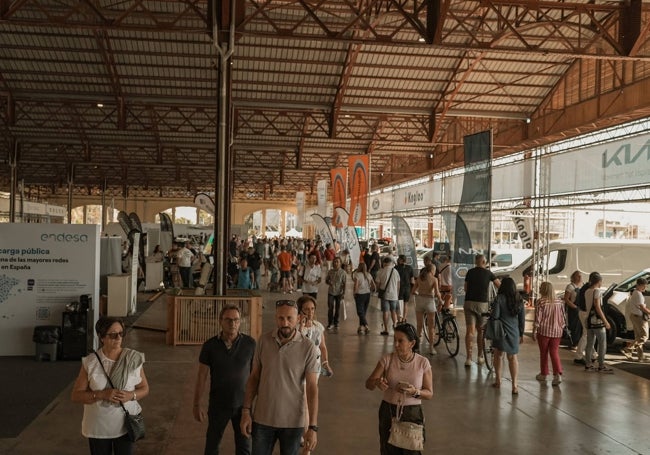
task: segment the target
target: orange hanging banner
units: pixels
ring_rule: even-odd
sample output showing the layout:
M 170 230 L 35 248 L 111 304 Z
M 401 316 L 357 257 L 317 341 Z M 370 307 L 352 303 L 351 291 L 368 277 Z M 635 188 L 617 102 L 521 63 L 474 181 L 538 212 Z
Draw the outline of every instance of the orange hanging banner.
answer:
M 346 208 L 347 188 L 347 168 L 334 168 L 330 170 L 332 189 L 332 197 L 334 213 L 332 219 L 332 225 L 335 227 L 343 227 L 343 223 L 337 215 L 335 209 L 338 207 Z
M 369 155 L 355 155 L 348 158 L 349 163 L 350 183 L 350 196 L 351 200 L 350 207 L 350 215 L 348 221 L 348 226 L 365 226 L 366 222 L 368 193 L 369 191 L 369 179 L 370 159 Z

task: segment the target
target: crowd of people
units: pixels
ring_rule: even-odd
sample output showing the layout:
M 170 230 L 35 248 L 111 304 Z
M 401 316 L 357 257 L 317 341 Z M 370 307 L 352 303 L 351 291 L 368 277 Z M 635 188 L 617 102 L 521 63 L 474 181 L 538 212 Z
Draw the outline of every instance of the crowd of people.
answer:
M 373 292 L 378 295 L 383 324 L 378 334 L 393 335 L 393 351 L 382 356 L 365 382 L 366 389 L 382 392 L 378 424 L 381 455 L 422 454 L 422 448 L 413 448 L 395 435 L 396 420 L 414 425 L 410 428 L 424 440 L 424 415 L 421 402 L 434 397 L 432 365 L 421 347 L 423 331 L 428 329 L 428 354 L 435 355 L 433 327 L 423 327 L 425 314 L 450 310 L 453 305 L 450 258 L 425 257 L 423 268 L 416 274 L 404 256 L 379 256 L 377 245 L 371 245 L 353 271 L 343 257 L 350 253 L 336 250 L 336 245 L 323 245 L 318 240 L 277 242 L 259 240 L 252 246 L 239 244 L 233 236 L 234 251 L 239 265 L 237 287 L 258 288 L 264 275 L 271 279 L 274 261 L 278 261 L 280 290 L 286 295 L 275 302 L 275 327 L 256 340 L 240 331 L 242 316 L 240 306 L 224 304 L 219 314 L 220 333 L 202 344 L 193 402 L 194 419 L 208 422 L 204 454 L 217 455 L 225 428 L 230 422 L 233 428 L 237 455 L 271 455 L 277 443 L 283 455 L 305 455 L 317 448 L 318 439 L 319 376 L 334 376 L 326 340 L 330 334 L 336 334 L 342 318 L 342 307 L 350 279 L 358 320 L 358 335 L 370 334 L 367 312 Z M 140 413 L 139 401 L 150 392 L 144 369 L 144 354 L 123 347 L 124 325 L 118 318 L 101 318 L 95 327 L 102 347 L 84 359 L 72 392 L 72 400 L 85 405 L 81 433 L 89 439 L 91 454 L 132 454 L 133 442 L 127 437 L 121 405 L 130 413 Z M 534 305 L 532 339 L 539 347 L 539 382 L 546 382 L 552 373 L 552 387 L 562 384 L 563 368 L 559 353 L 562 338 L 569 332 L 569 348 L 576 351 L 576 361 L 589 372 L 613 373 L 605 362 L 607 321 L 602 308 L 602 278 L 598 272 L 591 273 L 585 285 L 576 271 L 561 298 L 549 282 L 541 282 Z M 466 367 L 474 365 L 474 346 L 477 350 L 476 364 L 483 365 L 483 335 L 488 317 L 501 322 L 503 334 L 491 340 L 494 356 L 494 388 L 502 387 L 504 356 L 507 360 L 513 396 L 518 394 L 518 353 L 524 340 L 525 304 L 512 277 L 498 278 L 488 269 L 486 258 L 480 253 L 464 278 L 464 300 Z M 648 282 L 640 278 L 631 298 L 635 340 L 622 350 L 627 357 L 643 360 L 643 346 L 648 336 L 647 309 L 642 294 Z M 327 326 L 316 319 L 319 287 L 327 285 Z M 405 321 L 409 305 L 415 306 L 416 326 Z M 302 295 L 294 300 L 290 294 L 300 290 Z M 208 406 L 204 408 L 204 396 L 209 389 Z

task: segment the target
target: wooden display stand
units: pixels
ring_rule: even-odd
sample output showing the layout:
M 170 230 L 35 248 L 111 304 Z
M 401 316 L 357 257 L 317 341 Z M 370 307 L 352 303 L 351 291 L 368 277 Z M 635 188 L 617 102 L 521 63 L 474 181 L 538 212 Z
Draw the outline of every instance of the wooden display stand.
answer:
M 241 322 L 240 331 L 258 340 L 262 330 L 262 298 L 260 294 L 253 291 L 235 290 L 229 291 L 226 296 L 194 296 L 192 289 L 182 290 L 179 295 L 167 294 L 167 328 L 166 343 L 170 345 L 200 345 L 220 332 L 220 326 L 218 316 L 224 305 L 228 304 L 238 306 L 241 313 Z

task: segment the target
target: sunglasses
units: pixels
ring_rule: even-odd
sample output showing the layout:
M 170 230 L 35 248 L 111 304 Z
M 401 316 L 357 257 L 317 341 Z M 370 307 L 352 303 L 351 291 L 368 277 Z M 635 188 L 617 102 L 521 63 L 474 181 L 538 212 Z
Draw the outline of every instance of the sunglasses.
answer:
M 276 309 L 277 307 L 286 306 L 294 307 L 296 306 L 296 302 L 293 300 L 279 300 L 275 302 Z
M 117 339 L 118 337 L 123 338 L 124 338 L 125 334 L 124 331 L 119 331 L 121 332 L 115 332 L 107 333 L 107 337 L 113 340 Z

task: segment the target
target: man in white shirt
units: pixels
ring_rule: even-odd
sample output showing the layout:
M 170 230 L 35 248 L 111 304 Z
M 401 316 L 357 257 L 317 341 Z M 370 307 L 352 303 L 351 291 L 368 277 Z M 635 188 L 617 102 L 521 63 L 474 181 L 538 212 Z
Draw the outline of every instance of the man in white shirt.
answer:
M 639 278 L 636 283 L 636 287 L 629 297 L 628 304 L 630 318 L 633 326 L 635 339 L 633 343 L 622 350 L 622 352 L 630 361 L 633 357 L 633 353 L 636 353 L 638 362 L 645 361 L 643 348 L 644 344 L 648 337 L 648 316 L 650 316 L 650 310 L 646 307 L 645 300 L 643 293 L 645 292 L 647 284 L 647 280 L 643 278 Z
M 316 264 L 316 260 L 317 258 L 315 253 L 310 253 L 308 256 L 308 260 L 303 269 L 302 274 L 302 289 L 303 295 L 307 295 L 311 296 L 315 299 L 317 299 L 318 287 L 321 282 L 321 277 L 322 269 L 320 265 Z
M 390 256 L 385 256 L 382 261 L 382 267 L 377 274 L 376 281 L 376 286 L 380 293 L 383 289 L 383 297 L 380 297 L 384 328 L 380 335 L 388 336 L 388 329 L 389 325 L 389 313 L 394 326 L 397 322 L 398 318 L 400 278 L 398 272 L 394 270 L 394 264 Z
M 194 255 L 188 247 L 189 243 L 185 243 L 177 253 L 178 263 L 179 269 L 183 284 L 183 288 L 192 288 L 192 272 L 191 274 L 192 263 L 195 257 Z

